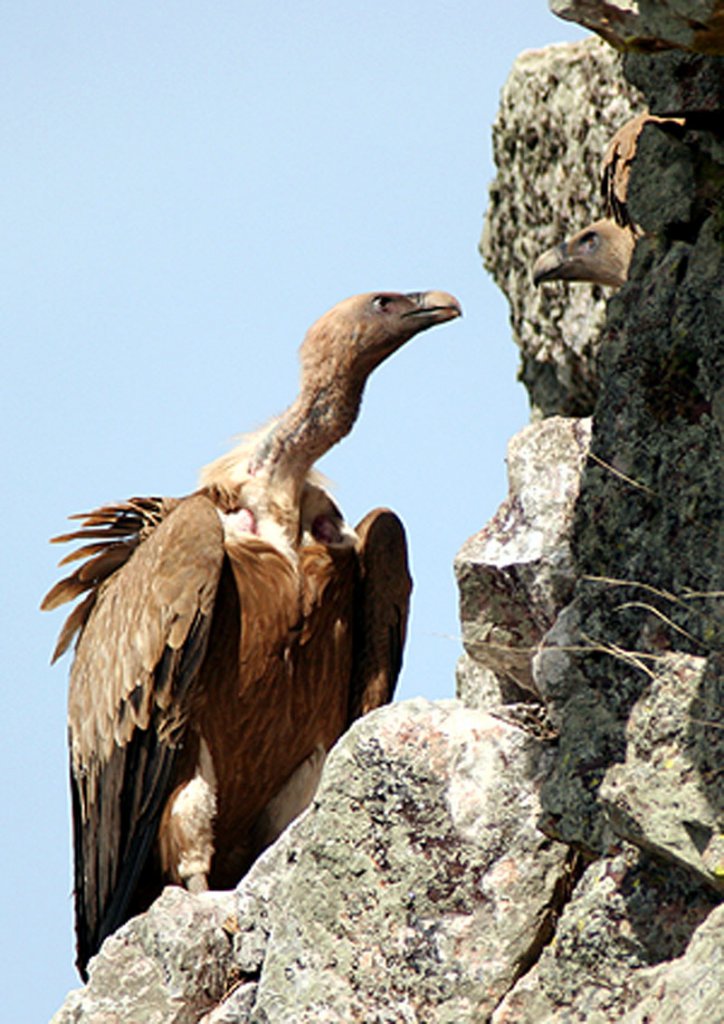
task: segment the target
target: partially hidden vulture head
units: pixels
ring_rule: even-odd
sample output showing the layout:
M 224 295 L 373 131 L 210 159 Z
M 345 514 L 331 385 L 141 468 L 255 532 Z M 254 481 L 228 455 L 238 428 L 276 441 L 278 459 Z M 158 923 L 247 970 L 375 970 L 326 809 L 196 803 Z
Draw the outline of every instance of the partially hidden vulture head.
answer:
M 626 282 L 635 245 L 644 232 L 633 220 L 628 208 L 628 193 L 631 170 L 642 131 L 649 125 L 653 124 L 675 133 L 681 133 L 683 121 L 675 118 L 662 118 L 644 112 L 625 123 L 611 138 L 603 158 L 600 187 L 607 217 L 587 226 L 576 234 L 540 255 L 533 266 L 533 280 L 536 285 L 553 280 L 588 282 L 619 288 Z
M 534 264 L 532 274 L 535 285 L 554 280 L 588 282 L 619 288 L 626 282 L 636 237 L 630 227 L 622 227 L 610 219 L 602 219 L 586 227 L 571 237 L 541 254 Z

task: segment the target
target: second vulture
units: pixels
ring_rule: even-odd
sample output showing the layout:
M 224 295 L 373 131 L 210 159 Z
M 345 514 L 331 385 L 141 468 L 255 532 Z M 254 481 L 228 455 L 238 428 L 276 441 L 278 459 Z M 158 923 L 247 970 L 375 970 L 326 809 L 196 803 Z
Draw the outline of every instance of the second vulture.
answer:
M 65 559 L 83 563 L 51 590 L 42 604 L 46 610 L 85 594 L 64 625 L 54 657 L 61 655 L 78 635 L 69 689 L 69 730 L 75 873 L 75 916 L 80 974 L 107 935 L 149 904 L 169 881 L 197 890 L 235 885 L 257 855 L 312 798 L 327 750 L 355 718 L 391 699 L 401 664 L 411 586 L 403 526 L 391 511 L 376 508 L 352 530 L 312 468 L 315 461 L 352 429 L 369 373 L 415 334 L 461 315 L 458 301 L 446 292 L 358 295 L 335 306 L 310 329 L 301 348 L 301 390 L 287 412 L 204 470 L 200 490 L 185 498 L 137 498 L 83 515 L 81 528 L 55 539 L 80 541 L 83 546 Z
M 541 254 L 536 260 L 532 272 L 535 285 L 554 280 L 588 282 L 619 288 L 626 282 L 636 242 L 643 232 L 631 219 L 627 204 L 630 173 L 641 133 L 647 124 L 662 124 L 669 128 L 679 128 L 683 122 L 674 118 L 663 118 L 644 112 L 624 124 L 612 137 L 603 159 L 601 182 L 601 191 L 604 201 L 606 216 L 584 228 L 569 238 Z

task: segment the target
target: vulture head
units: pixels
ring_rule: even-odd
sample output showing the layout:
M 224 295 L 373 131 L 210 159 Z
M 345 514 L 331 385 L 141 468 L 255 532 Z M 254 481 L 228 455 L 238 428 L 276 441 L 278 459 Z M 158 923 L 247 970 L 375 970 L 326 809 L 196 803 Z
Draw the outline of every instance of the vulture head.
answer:
M 364 382 L 371 372 L 385 359 L 418 333 L 428 328 L 462 315 L 460 305 L 452 295 L 441 291 L 429 291 L 404 294 L 384 292 L 356 295 L 340 302 L 320 318 L 308 331 L 301 348 L 302 380 L 303 388 L 324 385 L 342 376 L 351 382 Z
M 645 111 L 624 124 L 613 136 L 604 155 L 600 187 L 607 216 L 583 229 L 575 235 L 539 256 L 533 267 L 533 280 L 536 285 L 551 280 L 590 282 L 617 288 L 626 282 L 635 244 L 643 231 L 633 220 L 628 208 L 628 194 L 630 175 L 642 131 L 648 125 L 654 124 L 670 133 L 679 134 L 684 130 L 684 121 L 676 118 L 660 118 Z
M 588 282 L 619 288 L 627 281 L 629 267 L 635 244 L 636 236 L 630 227 L 623 227 L 607 217 L 586 227 L 576 234 L 540 255 L 533 266 L 533 280 L 536 285 L 553 280 Z
M 335 305 L 309 329 L 301 346 L 301 386 L 296 400 L 281 416 L 255 438 L 246 473 L 268 492 L 291 495 L 291 505 L 297 505 L 304 478 L 315 462 L 350 431 L 357 417 L 366 381 L 372 371 L 413 336 L 433 326 L 461 316 L 461 304 L 451 295 L 440 290 L 405 294 L 384 292 L 368 293 L 351 297 Z M 208 483 L 224 465 L 217 460 L 201 478 Z

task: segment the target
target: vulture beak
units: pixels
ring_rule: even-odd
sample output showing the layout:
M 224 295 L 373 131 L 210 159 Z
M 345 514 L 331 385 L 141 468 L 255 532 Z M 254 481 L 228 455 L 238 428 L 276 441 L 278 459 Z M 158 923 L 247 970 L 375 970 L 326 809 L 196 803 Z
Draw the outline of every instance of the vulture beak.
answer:
M 407 293 L 405 297 L 414 303 L 414 307 L 400 316 L 404 318 L 413 318 L 421 320 L 430 326 L 448 321 L 462 316 L 462 309 L 457 299 L 453 296 L 446 292 L 433 290 L 428 292 Z
M 589 225 L 568 239 L 539 256 L 532 269 L 533 280 L 535 285 L 552 280 L 587 282 L 619 288 L 626 282 L 636 237 L 632 229 L 621 227 L 608 217 Z
M 546 251 L 538 257 L 533 267 L 532 273 L 534 285 L 538 286 L 543 282 L 550 280 L 565 280 L 570 272 L 571 256 L 568 247 L 568 243 L 564 241 L 558 245 Z

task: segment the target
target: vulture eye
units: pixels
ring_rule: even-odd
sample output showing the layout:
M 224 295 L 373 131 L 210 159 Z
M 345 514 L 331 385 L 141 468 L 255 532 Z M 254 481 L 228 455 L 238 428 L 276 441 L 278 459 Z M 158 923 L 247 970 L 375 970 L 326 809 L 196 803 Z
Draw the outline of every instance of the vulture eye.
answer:
M 594 252 L 599 247 L 600 241 L 599 235 L 595 231 L 590 231 L 581 237 L 578 248 L 586 254 Z
M 393 297 L 386 295 L 377 295 L 372 300 L 372 304 L 375 309 L 380 311 L 384 311 L 393 303 Z

